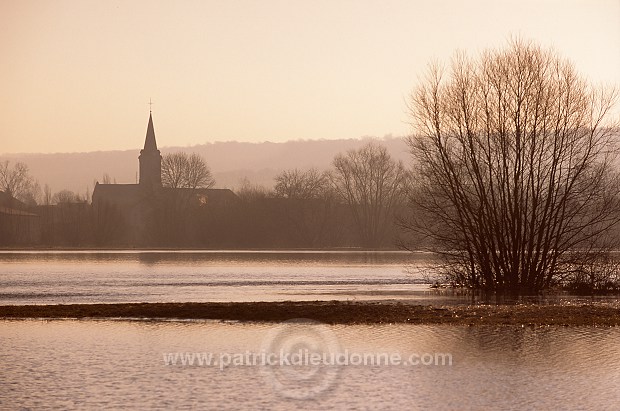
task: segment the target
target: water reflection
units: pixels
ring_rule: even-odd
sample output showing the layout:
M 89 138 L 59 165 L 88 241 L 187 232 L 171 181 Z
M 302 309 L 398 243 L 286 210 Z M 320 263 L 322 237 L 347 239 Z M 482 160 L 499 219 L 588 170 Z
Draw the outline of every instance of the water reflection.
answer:
M 423 271 L 437 261 L 432 254 L 399 252 L 322 251 L 67 251 L 25 252 L 3 251 L 0 255 L 0 304 L 108 303 L 117 302 L 240 301 L 323 300 L 380 300 L 393 299 L 428 304 L 450 304 L 528 302 L 555 303 L 560 300 L 576 298 L 562 294 L 527 297 L 514 301 L 456 290 L 431 289 Z M 613 296 L 589 299 L 593 300 L 618 299 Z
M 241 353 L 258 350 L 275 325 L 207 322 L 81 321 L 0 321 L 0 355 L 2 359 L 0 401 L 2 408 L 159 408 L 238 409 L 375 409 L 379 408 L 414 409 L 609 409 L 620 403 L 620 330 L 616 328 L 573 328 L 551 327 L 538 328 L 387 325 L 377 326 L 330 326 L 343 349 L 353 352 L 377 352 L 400 353 L 404 358 L 412 353 L 452 353 L 453 366 L 343 366 L 336 383 L 318 397 L 303 401 L 287 398 L 274 391 L 261 375 L 259 367 L 241 366 L 224 368 L 201 366 L 165 366 L 162 353 L 182 352 Z
M 146 264 L 185 263 L 191 263 L 258 264 L 262 263 L 285 264 L 310 264 L 314 263 L 329 264 L 367 264 L 371 265 L 382 264 L 393 264 L 406 265 L 410 263 L 418 264 L 424 262 L 432 262 L 436 258 L 433 254 L 424 252 L 412 253 L 404 251 L 366 251 L 280 250 L 172 250 L 108 250 L 86 251 L 51 251 L 0 251 L 0 262 L 41 261 L 92 262 L 141 262 Z
M 235 251 L 96 251 L 51 252 L 0 252 L 0 304 L 107 302 L 231 301 L 262 301 L 325 299 L 366 299 L 407 298 L 429 291 L 423 278 L 417 273 L 406 270 L 405 266 L 426 263 L 433 257 L 423 253 L 416 255 L 403 252 L 326 252 L 292 251 L 288 252 L 256 251 L 241 252 Z

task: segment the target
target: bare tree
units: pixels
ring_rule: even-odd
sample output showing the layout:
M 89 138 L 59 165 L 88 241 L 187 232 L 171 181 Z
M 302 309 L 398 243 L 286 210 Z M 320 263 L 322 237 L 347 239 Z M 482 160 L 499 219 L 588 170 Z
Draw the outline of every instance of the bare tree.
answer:
M 296 169 L 283 171 L 275 177 L 276 184 L 274 191 L 274 197 L 284 199 L 284 207 L 283 212 L 291 227 L 290 232 L 296 240 L 301 242 L 300 246 L 314 247 L 321 244 L 325 244 L 334 239 L 338 233 L 336 229 L 338 217 L 336 196 L 331 181 L 329 172 L 321 172 L 314 168 L 303 171 Z
M 158 228 L 160 238 L 179 244 L 191 241 L 187 233 L 194 227 L 190 213 L 197 212 L 195 208 L 199 201 L 193 191 L 197 189 L 211 188 L 215 183 L 211 173 L 204 159 L 196 154 L 189 155 L 183 152 L 176 152 L 164 156 L 162 160 L 162 186 L 170 188 L 179 189 L 170 192 L 163 202 L 161 210 L 161 223 Z
M 56 204 L 61 204 L 76 203 L 85 201 L 80 195 L 70 190 L 64 189 L 54 194 L 52 198 L 52 202 Z
M 22 200 L 27 198 L 35 183 L 29 172 L 28 167 L 26 164 L 19 162 L 12 167 L 10 167 L 10 162 L 7 160 L 0 164 L 0 190 L 15 198 Z
M 249 203 L 261 199 L 261 200 L 272 197 L 273 193 L 268 189 L 261 185 L 253 183 L 245 176 L 240 182 L 240 186 L 235 192 L 238 197 L 244 202 Z
M 40 203 L 41 203 L 43 194 L 42 195 L 42 190 L 38 181 L 37 180 L 33 180 L 28 188 L 24 193 L 20 195 L 19 199 L 28 206 L 33 207 Z
M 112 184 L 112 179 L 108 173 L 104 173 L 102 179 L 102 184 Z M 116 184 L 116 179 L 114 179 L 114 184 Z
M 49 185 L 45 183 L 43 191 L 42 204 L 45 205 L 51 205 L 52 203 L 52 197 L 53 197 L 51 189 Z
M 402 163 L 391 158 L 386 148 L 372 142 L 357 150 L 349 151 L 346 155 L 340 154 L 335 157 L 334 162 L 335 171 L 333 175 L 333 180 L 336 191 L 346 202 L 350 208 L 364 246 L 369 247 L 377 247 L 382 245 L 387 229 L 393 222 L 395 208 L 402 202 L 406 180 L 408 175 Z
M 162 183 L 164 187 L 179 188 L 184 185 L 185 174 L 188 167 L 187 160 L 187 154 L 182 152 L 168 154 L 163 156 L 162 161 Z
M 325 172 L 321 172 L 314 168 L 304 171 L 296 169 L 283 171 L 275 177 L 276 184 L 274 189 L 276 196 L 285 198 L 296 199 L 308 199 L 319 198 L 323 196 L 326 190 L 330 189 L 330 180 L 329 173 Z
M 164 187 L 177 188 L 189 188 L 193 189 L 200 188 L 210 188 L 216 183 L 208 166 L 202 157 L 194 153 L 190 155 L 183 152 L 178 152 L 165 155 L 162 160 L 162 183 Z
M 615 154 L 614 129 L 606 127 L 604 121 L 616 98 L 616 91 L 595 89 L 577 74 L 573 65 L 553 52 L 517 38 L 506 49 L 485 51 L 476 60 L 457 53 L 448 72 L 438 65 L 431 65 L 426 79 L 412 93 L 410 105 L 414 134 L 408 141 L 417 166 L 416 187 L 411 199 L 414 211 L 407 227 L 428 236 L 447 259 L 447 267 L 453 281 L 470 287 L 507 293 L 536 292 L 558 282 L 577 264 L 610 245 L 606 233 L 618 221 L 620 181 L 613 165 Z
M 187 187 L 192 189 L 201 188 L 210 188 L 216 183 L 209 168 L 204 159 L 196 153 L 192 153 L 189 157 L 187 162 L 188 166 L 186 178 Z

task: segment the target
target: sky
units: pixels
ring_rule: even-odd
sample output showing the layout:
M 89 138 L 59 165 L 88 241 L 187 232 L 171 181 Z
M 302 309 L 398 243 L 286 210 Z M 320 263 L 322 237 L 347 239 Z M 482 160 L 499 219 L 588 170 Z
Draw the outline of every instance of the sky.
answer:
M 205 0 L 195 1 L 123 0 L 0 0 L 0 153 L 67 152 L 138 149 L 143 143 L 151 106 L 159 146 L 187 146 L 219 141 L 278 142 L 286 140 L 356 138 L 364 136 L 406 135 L 410 132 L 405 101 L 431 61 L 448 61 L 457 49 L 474 55 L 489 47 L 503 47 L 513 35 L 553 48 L 574 62 L 578 70 L 596 84 L 620 84 L 620 0 L 379 0 L 375 1 L 315 0 Z

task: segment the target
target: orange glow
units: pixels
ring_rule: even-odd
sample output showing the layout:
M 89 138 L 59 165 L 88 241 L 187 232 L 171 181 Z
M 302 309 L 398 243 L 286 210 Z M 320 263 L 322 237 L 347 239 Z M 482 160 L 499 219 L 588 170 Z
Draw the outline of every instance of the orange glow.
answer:
M 160 146 L 180 146 L 230 140 L 248 141 L 353 138 L 369 135 L 405 135 L 409 130 L 404 100 L 431 59 L 447 60 L 458 47 L 474 53 L 488 46 L 502 46 L 510 35 L 518 35 L 553 47 L 576 64 L 578 69 L 595 82 L 620 83 L 620 3 L 616 0 L 558 0 L 390 1 L 299 0 L 287 1 L 183 1 L 7 0 L 0 2 L 0 153 L 33 152 L 68 152 L 135 148 L 141 144 L 151 96 Z

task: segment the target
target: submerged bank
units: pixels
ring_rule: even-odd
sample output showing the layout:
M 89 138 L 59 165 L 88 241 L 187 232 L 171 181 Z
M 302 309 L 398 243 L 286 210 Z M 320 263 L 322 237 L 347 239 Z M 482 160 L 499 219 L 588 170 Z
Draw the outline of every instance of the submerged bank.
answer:
M 186 303 L 138 303 L 43 305 L 10 305 L 0 306 L 0 318 L 132 318 L 155 319 L 202 319 L 256 322 L 279 322 L 295 318 L 305 318 L 331 324 L 359 324 L 394 323 L 474 325 L 515 325 L 614 326 L 620 325 L 620 306 L 616 303 L 595 303 L 543 305 L 535 304 L 501 305 L 440 306 L 420 305 L 389 301 L 381 302 L 303 301 L 296 302 Z

